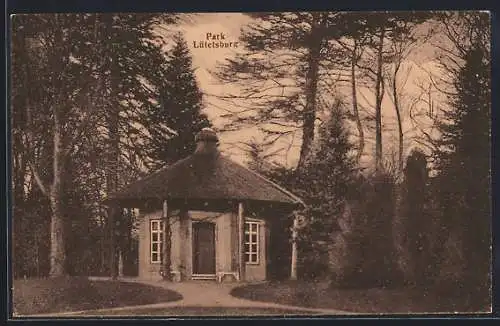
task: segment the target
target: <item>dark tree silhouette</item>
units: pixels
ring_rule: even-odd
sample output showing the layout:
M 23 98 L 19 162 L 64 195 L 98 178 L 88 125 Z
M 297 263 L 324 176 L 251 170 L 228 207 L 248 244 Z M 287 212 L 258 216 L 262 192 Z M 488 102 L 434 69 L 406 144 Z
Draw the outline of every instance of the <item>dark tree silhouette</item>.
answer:
M 174 45 L 168 54 L 167 63 L 161 67 L 159 97 L 159 105 L 147 111 L 144 116 L 145 126 L 150 136 L 145 147 L 154 169 L 170 164 L 194 152 L 195 146 L 195 136 L 202 128 L 212 126 L 204 112 L 203 96 L 195 76 L 190 51 L 182 34 L 178 33 L 173 37 Z

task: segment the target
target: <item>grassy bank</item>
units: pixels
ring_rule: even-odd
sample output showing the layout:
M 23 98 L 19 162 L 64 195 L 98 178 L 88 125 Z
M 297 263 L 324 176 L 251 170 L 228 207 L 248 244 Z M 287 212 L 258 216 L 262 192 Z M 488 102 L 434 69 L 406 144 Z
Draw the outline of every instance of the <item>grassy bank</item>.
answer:
M 417 289 L 401 288 L 340 289 L 330 288 L 326 282 L 321 283 L 294 281 L 258 284 L 235 288 L 231 293 L 234 296 L 251 300 L 284 304 L 313 308 L 336 309 L 349 312 L 368 314 L 429 313 L 484 312 L 489 310 L 488 305 L 472 300 L 466 296 L 447 295 L 421 291 Z
M 12 297 L 14 315 L 24 315 L 46 313 L 75 311 L 149 304 L 179 300 L 183 297 L 174 291 L 141 284 L 116 281 L 91 281 L 86 278 L 65 277 L 67 278 L 44 278 L 21 280 L 14 280 Z

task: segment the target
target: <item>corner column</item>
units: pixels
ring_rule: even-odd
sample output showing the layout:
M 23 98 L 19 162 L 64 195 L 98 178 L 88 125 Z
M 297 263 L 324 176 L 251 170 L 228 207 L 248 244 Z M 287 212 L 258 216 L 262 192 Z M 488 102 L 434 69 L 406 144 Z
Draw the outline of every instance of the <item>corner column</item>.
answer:
M 162 248 L 163 278 L 170 281 L 171 279 L 171 230 L 168 209 L 168 203 L 166 199 L 163 202 L 162 218 L 164 226 L 164 238 L 162 244 Z
M 238 205 L 238 217 L 237 215 L 238 221 L 238 257 L 239 277 L 240 281 L 245 281 L 245 259 L 244 261 L 245 253 L 245 245 L 244 228 L 245 224 L 244 217 L 244 207 L 241 201 Z
M 298 216 L 295 212 L 294 215 L 292 230 L 292 249 L 291 262 L 291 266 L 290 279 L 292 280 L 296 280 L 297 278 L 297 255 L 298 257 L 297 250 L 297 236 L 298 220 Z
M 186 209 L 182 208 L 179 214 L 180 222 L 180 232 L 181 242 L 186 244 L 180 246 L 180 281 L 189 280 L 191 276 L 192 253 L 191 254 L 192 248 L 191 246 L 192 240 L 189 233 L 189 224 L 190 222 L 188 212 Z

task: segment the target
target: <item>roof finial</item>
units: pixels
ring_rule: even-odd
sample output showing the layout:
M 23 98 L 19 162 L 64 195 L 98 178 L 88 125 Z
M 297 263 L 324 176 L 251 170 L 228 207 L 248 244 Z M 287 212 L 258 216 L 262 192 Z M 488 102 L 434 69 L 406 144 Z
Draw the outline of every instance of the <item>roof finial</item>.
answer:
M 210 128 L 204 128 L 196 134 L 195 139 L 197 145 L 195 153 L 207 154 L 216 153 L 219 142 L 218 136 L 214 130 Z
M 219 140 L 217 135 L 215 131 L 211 128 L 205 127 L 195 136 L 195 141 L 197 142 L 201 141 L 218 142 Z

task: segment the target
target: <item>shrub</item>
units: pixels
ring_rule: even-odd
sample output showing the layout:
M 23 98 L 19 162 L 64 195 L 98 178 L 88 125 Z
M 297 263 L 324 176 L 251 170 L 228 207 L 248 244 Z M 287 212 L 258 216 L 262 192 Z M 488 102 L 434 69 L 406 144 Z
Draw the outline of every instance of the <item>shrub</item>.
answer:
M 401 277 L 397 267 L 393 239 L 392 225 L 394 217 L 394 179 L 387 172 L 360 179 L 357 190 L 352 193 L 349 199 L 348 210 L 339 221 L 341 230 L 333 239 L 330 253 L 332 285 L 343 287 L 356 287 L 389 286 L 399 283 Z

